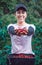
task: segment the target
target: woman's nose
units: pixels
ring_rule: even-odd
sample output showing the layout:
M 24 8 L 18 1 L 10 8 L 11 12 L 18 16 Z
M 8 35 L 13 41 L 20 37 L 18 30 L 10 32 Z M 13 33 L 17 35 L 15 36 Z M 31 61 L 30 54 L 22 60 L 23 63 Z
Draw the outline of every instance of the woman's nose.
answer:
M 20 17 L 21 16 L 24 14 L 20 13 Z

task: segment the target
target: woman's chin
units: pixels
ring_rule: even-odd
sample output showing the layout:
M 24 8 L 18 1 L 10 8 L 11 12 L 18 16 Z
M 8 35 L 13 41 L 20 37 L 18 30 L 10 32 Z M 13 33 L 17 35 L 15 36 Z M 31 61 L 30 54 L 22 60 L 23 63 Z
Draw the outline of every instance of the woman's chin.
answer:
M 19 20 L 19 22 L 24 22 L 24 20 Z

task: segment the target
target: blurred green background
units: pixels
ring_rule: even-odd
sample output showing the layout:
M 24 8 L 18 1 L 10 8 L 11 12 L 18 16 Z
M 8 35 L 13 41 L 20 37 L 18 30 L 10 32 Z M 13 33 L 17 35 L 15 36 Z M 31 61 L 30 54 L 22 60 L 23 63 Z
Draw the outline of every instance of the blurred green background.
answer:
M 11 49 L 11 44 L 10 37 L 7 31 L 7 28 L 8 24 L 12 23 L 16 23 L 16 19 L 14 15 L 15 7 L 16 4 L 19 3 L 24 3 L 27 7 L 27 11 L 28 9 L 27 13 L 28 15 L 26 21 L 27 23 L 31 24 L 31 23 L 35 25 L 36 27 L 35 35 L 33 36 L 32 43 L 33 50 L 36 55 L 35 59 L 36 59 L 35 65 L 42 65 L 42 0 L 0 0 L 0 65 L 7 65 L 6 62 L 6 58 L 9 53 L 10 53 Z

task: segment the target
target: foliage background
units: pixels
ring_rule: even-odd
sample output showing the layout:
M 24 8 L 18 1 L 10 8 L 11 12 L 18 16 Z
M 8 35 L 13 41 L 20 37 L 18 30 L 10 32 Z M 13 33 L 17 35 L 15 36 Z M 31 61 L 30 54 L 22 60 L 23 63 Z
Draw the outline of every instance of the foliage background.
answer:
M 22 2 L 20 3 L 24 3 L 27 7 L 28 12 L 27 10 L 28 16 L 26 20 L 28 24 L 29 22 L 31 25 L 31 23 L 35 25 L 36 27 L 35 35 L 33 37 L 32 44 L 33 50 L 36 55 L 35 59 L 36 57 L 36 60 L 35 65 L 42 65 L 42 0 L 0 0 L 0 65 L 8 65 L 6 64 L 6 60 L 7 54 L 9 54 L 11 50 L 11 46 L 10 37 L 7 31 L 7 28 L 8 24 L 13 23 L 17 22 L 16 21 L 16 19 L 14 15 L 15 7 L 16 4 Z

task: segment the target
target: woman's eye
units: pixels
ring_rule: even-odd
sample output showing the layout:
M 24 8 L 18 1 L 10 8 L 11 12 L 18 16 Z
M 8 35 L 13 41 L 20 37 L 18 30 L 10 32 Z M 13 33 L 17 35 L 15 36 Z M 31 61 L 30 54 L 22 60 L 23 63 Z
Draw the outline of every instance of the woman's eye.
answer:
M 26 11 L 19 12 L 21 11 L 17 11 L 18 14 L 22 14 L 20 13 L 24 14 L 25 12 Z
M 20 14 L 19 10 L 17 13 Z
M 22 11 L 23 15 L 25 12 L 26 11 Z

